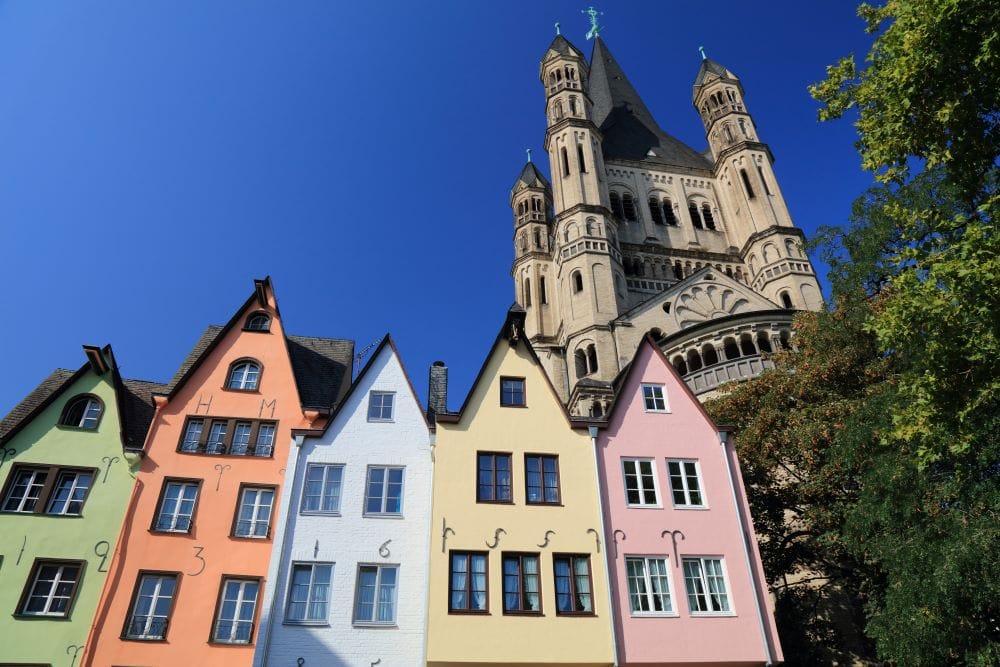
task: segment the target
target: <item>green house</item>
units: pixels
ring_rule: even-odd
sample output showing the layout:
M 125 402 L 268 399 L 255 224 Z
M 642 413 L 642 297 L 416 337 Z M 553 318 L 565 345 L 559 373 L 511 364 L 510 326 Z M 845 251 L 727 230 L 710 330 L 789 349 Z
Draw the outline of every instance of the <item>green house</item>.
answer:
M 134 473 L 155 408 L 151 393 L 165 390 L 161 384 L 121 379 L 110 345 L 103 348 L 84 346 L 87 362 L 77 371 L 57 369 L 0 422 L 0 635 L 3 639 L 0 662 L 74 667 L 89 632 L 115 550 L 135 482 Z

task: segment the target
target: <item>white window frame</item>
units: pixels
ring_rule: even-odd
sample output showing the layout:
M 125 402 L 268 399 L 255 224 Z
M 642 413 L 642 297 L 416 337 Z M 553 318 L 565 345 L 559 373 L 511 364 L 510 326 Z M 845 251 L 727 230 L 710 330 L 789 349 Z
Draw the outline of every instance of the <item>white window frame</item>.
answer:
M 625 498 L 626 506 L 630 508 L 662 508 L 662 496 L 660 492 L 658 480 L 658 475 L 656 467 L 656 459 L 645 457 L 622 457 L 621 462 L 622 479 Z M 642 486 L 642 476 L 639 472 L 638 462 L 647 462 L 651 464 L 653 481 L 653 488 L 656 498 L 656 503 L 648 503 L 644 500 L 646 488 Z M 632 462 L 636 463 L 637 479 L 639 486 L 640 503 L 636 504 L 629 501 L 626 471 L 625 467 L 627 462 Z
M 248 579 L 235 576 L 233 577 L 223 577 L 215 617 L 213 621 L 211 643 L 242 645 L 252 645 L 257 613 L 257 607 L 261 590 L 261 579 Z M 225 606 L 227 590 L 230 584 L 238 584 L 237 595 L 235 600 L 234 617 L 230 619 L 223 619 L 222 616 Z M 241 611 L 246 604 L 252 604 L 251 621 L 240 620 L 242 615 Z M 224 622 L 230 622 L 229 638 L 220 638 L 219 633 L 220 625 Z M 246 639 L 239 639 L 239 627 L 249 622 L 249 634 Z M 256 590 L 251 601 L 245 596 L 247 585 L 256 585 Z
M 337 463 L 310 463 L 307 464 L 302 486 L 302 490 L 299 513 L 305 515 L 322 515 L 341 516 L 341 504 L 343 499 L 345 464 Z M 319 498 L 319 509 L 306 509 L 307 492 L 309 481 L 309 470 L 315 468 L 323 468 L 324 470 Z M 326 495 L 325 490 L 330 471 L 330 469 L 340 469 L 340 480 L 336 494 L 337 500 L 335 508 L 327 510 L 323 508 Z
M 400 581 L 400 564 L 358 563 L 352 617 L 353 626 L 393 626 L 397 625 L 398 607 L 398 596 Z M 360 596 L 360 581 L 363 568 L 377 568 L 374 598 L 372 604 L 372 620 L 358 619 Z M 380 592 L 382 585 L 383 572 L 388 569 L 394 570 L 396 578 L 392 593 L 392 620 L 381 621 L 377 620 L 382 603 L 380 599 Z
M 132 596 L 131 607 L 125 631 L 125 638 L 132 640 L 152 640 L 157 641 L 166 639 L 169 623 L 174 604 L 174 597 L 177 591 L 179 575 L 162 573 L 142 573 L 138 579 L 137 584 Z M 152 595 L 148 613 L 144 615 L 146 619 L 142 633 L 132 633 L 143 584 L 146 579 L 155 579 L 156 583 Z M 159 601 L 164 598 L 170 599 L 170 604 L 166 614 L 163 618 L 163 631 L 159 634 L 151 634 L 151 627 L 157 618 L 162 618 L 155 613 Z M 168 596 L 160 594 L 164 580 L 172 580 L 174 584 L 173 592 Z
M 679 616 L 677 600 L 671 574 L 670 559 L 668 555 L 656 555 L 625 554 L 625 581 L 627 593 L 629 597 L 629 610 L 631 616 L 651 617 L 675 617 Z M 654 592 L 652 586 L 649 564 L 651 560 L 662 561 L 665 567 L 664 574 L 667 581 L 667 595 L 669 604 L 671 608 L 669 611 L 655 611 L 653 601 Z M 628 567 L 629 560 L 637 560 L 642 562 L 643 570 L 643 580 L 646 591 L 643 595 L 650 607 L 649 611 L 636 610 L 632 609 L 632 594 L 630 586 L 630 577 Z
M 652 383 L 641 383 L 641 391 L 643 402 L 645 412 L 656 413 L 666 413 L 670 412 L 669 405 L 667 401 L 667 395 L 664 384 Z M 653 408 L 649 407 L 649 401 L 653 401 Z M 657 407 L 657 402 L 662 402 L 662 407 Z M 659 390 L 659 396 L 656 396 L 656 390 Z M 651 391 L 647 397 L 647 389 Z
M 396 391 L 373 390 L 369 392 L 369 398 L 367 412 L 367 420 L 370 422 L 394 422 L 396 400 L 395 402 Z M 389 397 L 389 416 L 372 417 L 372 410 L 374 406 L 374 401 L 377 396 L 380 400 Z M 378 407 L 380 416 L 385 411 L 385 404 L 381 402 Z
M 303 625 L 328 626 L 330 610 L 332 603 L 333 581 L 335 566 L 335 562 L 293 561 L 288 576 L 283 622 L 290 625 Z M 293 603 L 306 605 L 306 615 L 308 616 L 310 605 L 315 604 L 314 597 L 314 588 L 316 569 L 320 567 L 328 567 L 330 572 L 327 594 L 327 598 L 325 602 L 325 612 L 322 618 L 312 619 L 307 618 L 301 619 L 294 619 L 289 617 L 290 607 Z M 292 597 L 294 589 L 294 575 L 297 568 L 308 568 L 310 576 L 305 601 L 293 601 Z
M 681 558 L 682 569 L 689 612 L 691 616 L 736 616 L 725 560 L 723 556 L 698 556 L 688 555 Z M 722 575 L 722 581 L 724 589 L 723 593 L 729 609 L 717 611 L 713 610 L 701 611 L 692 608 L 691 601 L 692 593 L 688 586 L 688 579 L 685 565 L 689 562 L 697 562 L 699 569 L 698 581 L 701 583 L 706 601 L 710 603 L 711 597 L 705 566 L 705 561 L 715 561 L 719 562 Z
M 240 492 L 232 534 L 235 537 L 247 539 L 267 539 L 270 534 L 271 522 L 274 512 L 274 505 L 277 498 L 277 493 L 275 487 L 247 485 L 242 488 Z M 248 521 L 250 522 L 250 534 L 241 534 L 239 527 L 247 494 L 254 491 L 258 494 L 252 504 L 253 509 L 252 516 Z M 260 518 L 261 509 L 265 506 L 259 501 L 261 492 L 271 492 L 271 501 L 267 508 L 267 515 L 265 519 Z M 256 527 L 262 523 L 267 526 L 264 535 L 256 535 Z
M 63 470 L 58 473 L 53 486 L 50 492 L 45 514 L 56 516 L 81 516 L 83 505 L 95 480 L 95 476 L 91 471 L 69 470 Z M 57 496 L 62 480 L 68 476 L 73 476 L 69 489 L 69 494 L 65 500 L 60 500 Z M 80 485 L 80 478 L 84 474 L 90 478 L 86 486 Z M 68 511 L 72 503 L 79 503 L 79 511 L 74 512 Z M 60 502 L 64 505 L 62 511 L 54 511 L 55 505 Z M 82 488 L 82 498 L 76 498 L 78 491 Z
M 36 505 L 41 501 L 48 475 L 53 472 L 51 468 L 14 468 L 12 475 L 16 478 L 11 481 L 8 493 L 3 500 L 3 511 L 14 513 L 33 513 Z M 31 474 L 22 496 L 16 496 L 15 491 L 18 485 L 17 477 L 26 473 Z M 17 499 L 17 508 L 6 509 L 7 505 L 10 501 Z M 32 500 L 31 509 L 25 509 L 25 505 Z M 38 495 L 32 496 L 33 491 Z M 39 484 L 39 475 L 42 479 Z
M 403 517 L 406 479 L 405 466 L 391 465 L 368 465 L 366 473 L 363 501 L 363 515 L 369 517 Z M 388 497 L 389 475 L 389 471 L 394 469 L 402 470 L 402 475 L 400 489 L 400 508 L 398 512 L 390 512 L 385 510 Z M 371 472 L 376 469 L 381 469 L 385 471 L 382 483 L 380 511 L 372 511 L 368 509 L 369 489 Z
M 251 391 L 255 391 L 259 389 L 259 382 L 262 369 L 261 365 L 255 361 L 246 360 L 238 362 L 231 367 L 226 382 L 225 388 L 230 390 Z
M 55 562 L 43 560 L 38 560 L 33 567 L 33 576 L 28 588 L 27 594 L 24 598 L 23 606 L 17 615 L 38 617 L 69 618 L 75 599 L 79 592 L 84 566 L 82 562 Z M 44 567 L 55 567 L 57 571 L 47 591 L 42 595 L 36 595 L 35 591 L 39 584 L 39 578 Z M 76 573 L 70 594 L 65 596 L 55 594 L 62 584 L 66 583 L 65 572 L 66 568 L 76 568 Z M 39 611 L 27 611 L 33 597 L 39 597 L 45 600 L 43 609 Z M 57 599 L 66 599 L 65 609 L 61 611 L 52 611 L 53 602 Z
M 251 447 L 251 438 L 253 431 L 253 423 L 249 421 L 236 421 L 234 425 L 232 437 L 228 453 L 231 455 L 248 455 Z
M 666 459 L 667 469 L 667 478 L 671 501 L 674 507 L 678 509 L 708 509 L 708 505 L 703 480 L 701 473 L 699 460 L 695 459 Z M 670 469 L 670 463 L 681 464 L 681 469 L 682 491 L 684 495 L 685 503 L 677 503 L 674 494 L 674 481 Z M 696 490 L 701 498 L 701 503 L 695 503 L 691 502 L 690 488 L 688 476 L 684 468 L 684 464 L 693 464 L 695 469 L 695 477 L 698 488 Z
M 204 431 L 205 421 L 202 419 L 189 419 L 186 423 L 180 451 L 185 452 L 197 452 L 200 447 L 200 440 Z
M 257 437 L 254 446 L 253 456 L 270 457 L 273 453 L 277 432 L 275 423 L 258 423 Z M 264 443 L 263 440 L 269 438 L 270 442 Z
M 167 480 L 164 487 L 156 513 L 153 528 L 153 532 L 166 532 L 188 534 L 193 526 L 193 517 L 201 487 L 196 481 Z M 181 486 L 173 512 L 168 513 L 163 510 L 168 499 L 167 495 L 171 486 Z M 180 507 L 185 500 L 184 493 L 188 487 L 194 487 L 194 497 L 192 501 L 191 515 L 180 512 Z M 163 517 L 170 517 L 170 528 L 159 527 Z M 180 518 L 186 518 L 188 522 L 188 528 L 177 528 Z

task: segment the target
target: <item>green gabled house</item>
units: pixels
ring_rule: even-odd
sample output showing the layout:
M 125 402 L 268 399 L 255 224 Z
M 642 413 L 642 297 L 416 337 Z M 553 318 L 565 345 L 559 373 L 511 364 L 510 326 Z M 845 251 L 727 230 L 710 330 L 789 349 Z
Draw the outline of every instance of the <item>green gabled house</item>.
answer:
M 167 389 L 156 383 L 122 379 L 110 347 L 83 346 L 87 361 L 78 371 L 56 369 L 0 422 L 0 638 L 0 664 L 74 666 L 93 620 L 135 482 L 134 471 L 141 455 L 146 434 L 155 412 L 152 394 Z

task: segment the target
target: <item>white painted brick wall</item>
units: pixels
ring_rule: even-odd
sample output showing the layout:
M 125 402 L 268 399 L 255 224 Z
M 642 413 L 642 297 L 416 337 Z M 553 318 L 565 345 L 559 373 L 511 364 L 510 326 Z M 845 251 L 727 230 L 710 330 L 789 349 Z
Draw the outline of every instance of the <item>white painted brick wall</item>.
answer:
M 432 480 L 429 430 L 392 346 L 384 346 L 322 439 L 306 438 L 301 448 L 293 444 L 287 468 L 281 506 L 292 512 L 279 518 L 254 661 L 255 667 L 271 666 L 294 667 L 302 657 L 306 667 L 351 665 L 365 667 L 380 659 L 379 667 L 409 667 L 423 664 L 425 637 Z M 283 621 L 291 563 L 301 561 L 334 562 L 327 627 L 285 625 Z M 398 564 L 397 627 L 364 628 L 352 625 L 358 563 Z M 340 516 L 301 515 L 299 511 L 306 464 L 319 462 L 344 464 Z M 368 465 L 405 465 L 402 518 L 363 517 L 363 505 Z M 369 422 L 366 417 L 370 390 L 395 391 L 394 422 Z M 379 556 L 379 546 L 389 539 L 389 558 Z

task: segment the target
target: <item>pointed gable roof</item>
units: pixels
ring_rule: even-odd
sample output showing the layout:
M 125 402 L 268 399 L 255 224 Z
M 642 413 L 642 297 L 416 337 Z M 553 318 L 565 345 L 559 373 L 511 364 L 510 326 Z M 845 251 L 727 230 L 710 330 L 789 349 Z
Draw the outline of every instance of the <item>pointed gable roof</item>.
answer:
M 708 58 L 703 58 L 695 79 L 693 86 L 692 101 L 696 100 L 700 89 L 708 82 L 716 78 L 721 78 L 733 80 L 735 82 L 739 82 L 739 78 L 731 71 L 722 65 Z
M 520 173 L 512 188 L 512 194 L 518 190 L 518 186 L 522 184 L 527 187 L 548 189 L 550 185 L 549 181 L 542 175 L 533 162 L 528 161 Z
M 583 59 L 584 57 L 583 53 L 570 42 L 561 34 L 558 34 L 549 45 L 543 56 L 542 61 L 544 61 L 551 52 L 561 55 L 571 55 Z
M 700 153 L 662 130 L 621 68 L 602 40 L 598 37 L 595 42 L 591 60 L 589 84 L 589 95 L 593 102 L 593 120 L 603 134 L 602 146 L 605 159 L 619 159 L 706 171 L 711 170 L 713 164 Z

